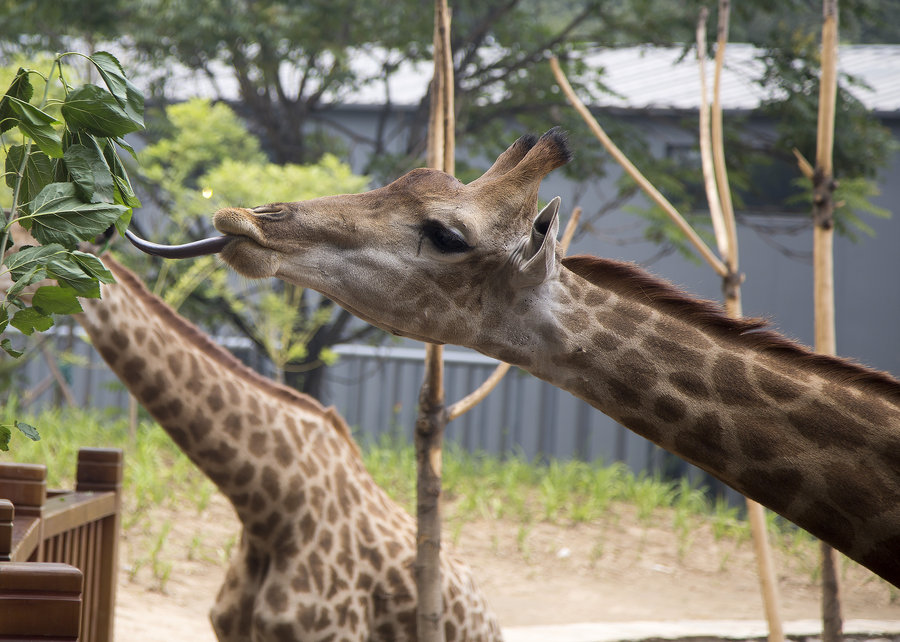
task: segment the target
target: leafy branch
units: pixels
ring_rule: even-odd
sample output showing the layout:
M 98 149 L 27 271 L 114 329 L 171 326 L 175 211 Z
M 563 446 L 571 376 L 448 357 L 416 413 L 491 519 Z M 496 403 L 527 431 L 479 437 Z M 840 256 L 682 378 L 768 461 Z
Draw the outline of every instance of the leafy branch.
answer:
M 12 195 L 3 194 L 2 225 L 0 229 L 0 280 L 4 289 L 0 307 L 0 335 L 11 325 L 27 336 L 54 326 L 54 315 L 82 312 L 79 297 L 100 298 L 100 283 L 112 283 L 113 276 L 96 256 L 78 250 L 79 242 L 92 241 L 114 224 L 121 232 L 127 227 L 134 207 L 140 206 L 118 152 L 135 152 L 122 137 L 143 128 L 144 99 L 140 91 L 128 80 L 118 60 L 107 52 L 98 52 L 90 56 L 72 52 L 55 56 L 48 75 L 21 66 L 0 101 L 0 143 L 3 153 L 3 180 Z M 89 84 L 71 86 L 64 77 L 64 60 L 73 56 L 86 58 L 94 66 L 104 86 Z M 0 425 L 0 450 L 6 450 L 13 426 L 32 439 L 40 438 L 36 430 L 28 425 L 18 422 Z M 12 253 L 14 226 L 19 226 L 32 237 Z M 1 338 L 0 348 L 15 359 L 22 355 L 8 337 Z M 51 86 L 58 80 L 65 97 L 51 99 Z M 33 81 L 44 85 L 40 102 L 32 102 L 35 95 Z M 56 284 L 41 284 L 48 279 Z

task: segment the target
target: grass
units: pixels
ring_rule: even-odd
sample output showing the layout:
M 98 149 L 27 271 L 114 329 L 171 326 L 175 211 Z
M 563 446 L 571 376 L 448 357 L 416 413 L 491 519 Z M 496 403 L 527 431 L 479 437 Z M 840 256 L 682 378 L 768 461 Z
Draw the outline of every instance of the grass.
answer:
M 467 453 L 450 443 L 445 447 L 443 472 L 445 521 L 452 539 L 458 539 L 466 524 L 476 520 L 507 520 L 515 525 L 518 551 L 527 559 L 532 553 L 527 542 L 535 524 L 542 522 L 567 526 L 586 522 L 614 528 L 623 514 L 633 514 L 646 529 L 653 525 L 671 529 L 677 540 L 679 558 L 688 556 L 699 524 L 708 524 L 716 540 L 733 541 L 736 545 L 750 538 L 749 526 L 742 516 L 742 510 L 719 498 L 710 498 L 704 489 L 685 479 L 672 481 L 645 474 L 636 474 L 620 463 L 566 461 L 530 462 L 522 454 L 504 457 Z M 43 440 L 35 442 L 14 434 L 9 453 L 0 453 L 0 460 L 47 464 L 49 487 L 71 487 L 78 447 L 92 445 L 123 448 L 125 456 L 123 529 L 137 548 L 131 574 L 147 568 L 163 590 L 172 569 L 165 561 L 167 539 L 173 524 L 166 520 L 154 522 L 149 511 L 160 506 L 181 512 L 187 507 L 198 514 L 204 511 L 217 490 L 157 425 L 145 417 L 131 435 L 125 414 L 117 411 L 47 410 L 35 416 L 18 410 L 13 399 L 0 410 L 0 422 L 9 422 L 14 417 L 39 427 Z M 372 443 L 363 443 L 364 462 L 378 484 L 413 513 L 415 490 L 415 454 L 411 445 L 388 435 Z M 798 559 L 804 570 L 814 577 L 818 570 L 817 546 L 810 535 L 773 516 L 769 520 L 774 544 Z M 190 542 L 191 556 L 228 559 L 229 550 L 207 553 L 201 533 Z M 591 555 L 598 559 L 604 555 L 602 536 Z M 727 553 L 723 553 L 722 569 L 728 565 Z

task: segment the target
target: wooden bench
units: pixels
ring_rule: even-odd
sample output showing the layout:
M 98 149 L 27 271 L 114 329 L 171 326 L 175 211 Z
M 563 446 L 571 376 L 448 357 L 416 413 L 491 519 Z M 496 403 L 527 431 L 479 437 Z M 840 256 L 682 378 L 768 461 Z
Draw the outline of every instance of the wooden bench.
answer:
M 121 450 L 84 448 L 79 451 L 75 491 L 48 491 L 46 487 L 46 466 L 0 462 L 0 622 L 0 640 L 79 640 L 83 642 L 110 642 L 113 636 L 120 522 L 123 460 Z

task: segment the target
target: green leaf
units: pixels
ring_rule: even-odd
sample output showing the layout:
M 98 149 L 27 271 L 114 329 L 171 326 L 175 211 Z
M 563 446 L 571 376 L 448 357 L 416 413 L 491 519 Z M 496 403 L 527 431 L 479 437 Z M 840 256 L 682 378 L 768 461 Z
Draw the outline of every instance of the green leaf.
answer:
M 124 214 L 116 221 L 115 225 L 118 232 L 120 236 L 125 236 L 125 232 L 128 228 L 130 224 L 132 217 L 132 210 L 129 210 Z
M 8 354 L 14 358 L 18 358 L 22 356 L 25 352 L 17 350 L 13 348 L 11 340 L 7 338 L 3 338 L 0 342 L 0 349 L 2 349 Z
M 38 149 L 32 149 L 25 164 L 23 173 L 19 197 L 19 204 L 26 213 L 30 212 L 30 205 L 33 198 L 48 184 L 53 181 L 54 169 L 54 161 L 46 154 Z M 25 145 L 15 145 L 10 147 L 5 161 L 6 185 L 14 190 L 25 151 Z
M 46 278 L 47 275 L 44 266 L 37 264 L 33 264 L 28 272 L 14 282 L 13 286 L 8 289 L 6 295 L 8 300 L 18 296 L 25 288 Z
M 130 81 L 126 80 L 127 94 L 127 100 L 125 106 L 125 111 L 128 116 L 143 129 L 144 121 L 143 117 L 144 111 L 144 97 L 141 91 L 134 85 Z
M 54 322 L 51 316 L 50 316 L 32 307 L 17 311 L 10 321 L 10 324 L 17 328 L 24 334 L 30 336 L 35 330 L 42 332 L 53 326 Z
M 135 116 L 133 108 L 124 109 L 109 91 L 93 84 L 87 84 L 68 94 L 61 108 L 62 115 L 69 127 L 86 131 L 97 136 L 110 137 L 118 137 L 143 128 L 143 118 Z
M 80 297 L 91 298 L 99 298 L 100 294 L 99 284 L 94 276 L 86 271 L 72 253 L 68 252 L 64 255 L 54 257 L 46 266 L 48 276 L 56 279 L 59 284 L 67 286 L 75 290 Z
M 21 218 L 30 220 L 30 233 L 42 244 L 58 243 L 70 249 L 80 240 L 91 240 L 110 226 L 129 208 L 121 205 L 106 203 L 85 203 L 77 197 L 75 185 L 69 183 L 50 183 L 34 199 L 31 214 Z
M 60 121 L 31 104 L 13 97 L 7 97 L 9 101 L 8 108 L 17 118 L 17 124 L 22 133 L 31 138 L 40 149 L 50 157 L 61 157 L 63 152 L 61 136 L 52 126 Z
M 10 106 L 10 98 L 16 98 L 22 101 L 26 102 L 30 101 L 33 94 L 33 88 L 28 77 L 28 73 L 25 69 L 20 67 L 17 72 L 8 90 L 0 101 L 0 133 L 7 131 L 17 124 L 17 119 Z
M 105 51 L 101 51 L 94 54 L 88 58 L 93 62 L 104 81 L 107 87 L 123 108 L 127 102 L 127 81 L 122 67 L 118 60 L 111 54 Z
M 66 256 L 66 250 L 61 245 L 55 244 L 40 246 L 26 246 L 8 257 L 6 261 L 6 265 L 10 272 L 13 279 L 17 280 L 21 279 L 23 275 L 30 271 L 35 267 L 43 267 L 54 258 L 58 256 Z
M 128 176 L 126 169 L 116 153 L 115 146 L 111 144 L 107 144 L 103 150 L 104 157 L 112 174 L 114 183 L 118 192 L 116 202 L 132 208 L 141 206 L 141 203 L 135 194 Z M 121 143 L 118 139 L 116 142 Z
M 36 428 L 31 425 L 17 420 L 14 425 L 27 437 L 33 441 L 38 441 L 41 439 L 39 434 Z
M 37 289 L 32 299 L 32 306 L 46 314 L 75 314 L 83 311 L 82 305 L 78 302 L 77 293 L 73 288 L 56 285 L 51 286 L 43 286 Z
M 97 256 L 76 250 L 70 253 L 73 258 L 86 273 L 107 284 L 115 282 L 115 278 L 102 262 Z
M 103 154 L 92 138 L 89 144 L 74 144 L 69 146 L 64 153 L 63 159 L 74 183 L 79 196 L 83 200 L 89 202 L 101 202 L 112 203 L 115 199 L 115 185 L 112 174 Z
M 0 424 L 0 451 L 9 451 L 9 443 L 11 436 L 11 430 L 9 424 Z

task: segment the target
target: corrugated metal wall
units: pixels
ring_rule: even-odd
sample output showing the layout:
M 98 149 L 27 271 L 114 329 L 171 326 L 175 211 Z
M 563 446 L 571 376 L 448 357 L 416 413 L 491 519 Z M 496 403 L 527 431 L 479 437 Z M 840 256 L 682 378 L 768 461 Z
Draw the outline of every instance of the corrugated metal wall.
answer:
M 679 468 L 666 453 L 565 392 L 514 368 L 482 404 L 450 424 L 445 438 L 468 450 L 500 454 L 520 453 L 530 459 L 559 458 L 626 462 L 634 471 L 679 473 Z M 323 402 L 337 407 L 361 441 L 373 440 L 384 434 L 399 434 L 411 439 L 417 406 L 417 398 L 423 375 L 423 348 L 416 347 L 338 346 L 339 362 L 328 370 Z M 58 350 L 67 350 L 72 355 L 58 360 L 78 404 L 95 408 L 118 407 L 127 408 L 128 398 L 126 390 L 88 343 L 77 325 L 73 334 L 66 325 L 55 328 L 48 341 L 54 341 Z M 445 351 L 445 381 L 448 404 L 454 402 L 477 387 L 494 369 L 496 362 L 475 352 L 449 349 Z M 51 374 L 43 355 L 39 351 L 17 373 L 12 387 L 20 397 L 46 379 Z M 239 342 L 224 342 L 243 359 L 258 368 L 262 361 Z M 54 393 L 50 389 L 37 397 L 29 408 L 39 408 L 54 402 Z

